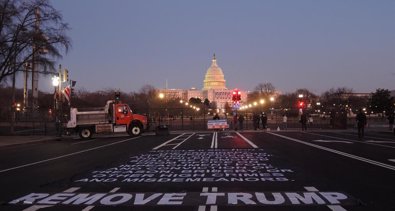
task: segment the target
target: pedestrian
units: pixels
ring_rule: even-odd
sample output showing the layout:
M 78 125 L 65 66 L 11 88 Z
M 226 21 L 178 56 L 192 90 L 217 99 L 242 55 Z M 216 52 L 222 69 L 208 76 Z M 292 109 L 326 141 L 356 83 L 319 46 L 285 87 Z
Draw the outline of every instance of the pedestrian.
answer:
M 236 113 L 233 118 L 233 122 L 234 130 L 235 130 L 239 129 L 237 128 L 238 116 Z
M 287 117 L 285 113 L 283 116 L 283 126 L 284 130 L 287 130 Z
M 241 113 L 238 118 L 239 126 L 240 130 L 243 130 L 243 127 L 244 117 Z
M 361 110 L 363 109 L 360 109 L 358 115 L 357 113 L 356 117 L 358 132 L 358 136 L 359 140 L 362 140 L 364 136 L 364 130 L 365 126 L 367 123 L 367 119 L 365 113 Z
M 258 130 L 256 129 L 259 128 L 259 121 L 260 119 L 258 114 L 257 113 L 253 113 L 253 122 L 254 130 Z
M 302 113 L 301 117 L 300 118 L 300 122 L 302 127 L 302 131 L 306 131 L 307 129 L 307 115 L 306 113 Z
M 389 121 L 389 130 L 391 131 L 393 128 L 395 116 L 394 113 L 390 113 L 387 118 Z
M 261 115 L 262 129 L 266 129 L 267 127 L 267 116 L 263 111 Z
M 313 118 L 310 114 L 309 116 L 308 121 L 310 128 L 313 124 Z

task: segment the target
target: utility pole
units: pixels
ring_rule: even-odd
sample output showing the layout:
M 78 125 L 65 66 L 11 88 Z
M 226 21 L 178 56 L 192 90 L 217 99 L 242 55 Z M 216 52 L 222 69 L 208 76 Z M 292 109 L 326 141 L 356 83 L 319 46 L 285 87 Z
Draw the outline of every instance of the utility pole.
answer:
M 36 108 L 38 103 L 38 74 L 36 62 L 35 63 L 36 56 L 38 49 L 36 45 L 36 39 L 38 35 L 39 31 L 40 21 L 40 15 L 39 10 L 40 9 L 36 8 L 35 13 L 35 36 L 33 39 L 33 44 L 32 48 L 33 52 L 32 57 L 32 101 L 31 108 L 32 106 L 32 114 Z
M 29 106 L 28 99 L 28 81 L 29 73 L 28 73 L 30 65 L 27 62 L 24 66 L 24 82 L 23 99 L 23 108 L 25 112 Z
M 12 80 L 12 97 L 11 104 L 12 102 L 11 111 L 11 118 L 10 133 L 13 134 L 14 134 L 15 131 L 14 128 L 16 116 L 16 110 L 15 93 L 15 89 L 16 77 L 15 79 L 16 71 L 16 65 L 15 61 L 16 59 L 14 56 L 14 68 Z

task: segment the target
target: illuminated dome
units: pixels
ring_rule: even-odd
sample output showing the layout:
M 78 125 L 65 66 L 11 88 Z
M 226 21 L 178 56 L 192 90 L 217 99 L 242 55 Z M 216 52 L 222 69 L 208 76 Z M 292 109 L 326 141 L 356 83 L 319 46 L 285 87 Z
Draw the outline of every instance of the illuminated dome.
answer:
M 226 86 L 226 80 L 224 79 L 224 75 L 222 70 L 217 64 L 215 54 L 214 54 L 211 65 L 207 70 L 204 81 L 204 85 L 203 90 L 218 89 L 227 89 Z

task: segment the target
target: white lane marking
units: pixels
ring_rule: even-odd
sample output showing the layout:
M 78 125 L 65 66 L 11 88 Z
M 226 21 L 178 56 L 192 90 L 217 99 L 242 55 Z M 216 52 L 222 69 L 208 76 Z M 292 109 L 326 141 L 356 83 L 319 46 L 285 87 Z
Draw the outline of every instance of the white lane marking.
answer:
M 395 141 L 381 141 L 369 140 L 365 142 L 372 143 L 382 143 L 395 144 Z
M 394 162 L 395 162 L 395 159 L 388 159 L 389 161 Z
M 353 144 L 353 142 L 348 141 L 334 140 L 313 140 L 313 142 L 317 142 L 328 143 L 340 143 Z
M 201 205 L 198 207 L 198 211 L 205 211 L 206 210 L 206 206 L 205 205 Z M 204 193 L 208 192 L 208 187 L 203 187 L 202 190 L 203 194 Z
M 310 132 L 305 132 L 308 134 L 316 135 L 319 136 L 324 137 L 337 139 L 354 142 L 358 143 L 371 145 L 383 147 L 388 148 L 395 148 L 395 147 L 384 145 L 372 143 L 368 143 L 363 141 L 358 141 L 350 139 L 337 137 L 335 136 L 331 136 L 319 134 Z
M 182 133 L 182 134 L 176 137 L 165 142 L 160 145 L 157 146 L 152 149 L 155 150 L 156 150 L 160 148 L 173 141 L 186 134 L 184 133 Z
M 317 192 L 320 191 L 316 188 L 312 186 L 310 187 L 304 187 L 306 191 L 315 192 Z
M 89 211 L 93 209 L 95 207 L 91 205 L 86 207 L 81 211 Z
M 206 206 L 205 205 L 201 205 L 198 207 L 198 211 L 205 211 L 206 210 Z
M 217 132 L 214 132 L 212 138 L 212 140 L 210 148 L 216 148 L 216 146 L 215 146 L 217 142 Z
M 113 188 L 113 189 L 109 191 L 109 193 L 113 193 L 117 192 L 120 188 L 121 187 L 115 187 L 117 188 Z
M 342 207 L 343 206 L 337 205 L 327 205 L 327 207 L 331 209 L 333 211 L 348 211 Z
M 40 209 L 46 208 L 54 206 L 55 205 L 34 205 L 32 206 L 27 208 L 22 211 L 36 211 Z
M 87 140 L 76 142 L 78 143 L 73 143 L 70 145 L 76 145 L 81 144 L 90 143 L 96 140 L 95 138 L 93 139 Z
M 72 193 L 80 189 L 80 187 L 72 187 L 68 189 L 62 192 L 68 193 Z
M 182 141 L 172 148 L 172 149 L 176 149 L 178 147 L 190 138 L 194 135 L 196 134 L 194 133 L 191 134 L 191 135 Z
M 215 137 L 216 135 L 215 139 L 214 148 L 217 149 L 218 147 L 218 132 L 216 132 Z
M 87 152 L 92 151 L 110 146 L 133 140 L 141 137 L 133 137 L 135 138 L 131 138 L 108 144 L 92 148 L 71 153 L 56 157 L 43 160 L 35 162 L 22 165 L 6 169 L 0 170 L 0 173 L 2 173 L 18 169 L 26 167 L 32 166 L 43 163 L 47 162 L 64 158 L 80 154 Z
M 369 159 L 351 154 L 343 152 L 329 148 L 303 141 L 289 137 L 278 134 L 272 133 L 273 132 L 268 132 L 268 134 L 269 134 L 283 138 L 289 140 L 299 143 L 316 148 L 330 152 L 357 160 L 367 163 L 377 166 L 385 168 L 391 170 L 395 171 L 395 166 L 390 165 L 380 162 Z
M 258 148 L 258 146 L 257 146 L 252 142 L 238 132 L 235 133 L 239 136 L 245 141 L 249 144 L 254 148 Z

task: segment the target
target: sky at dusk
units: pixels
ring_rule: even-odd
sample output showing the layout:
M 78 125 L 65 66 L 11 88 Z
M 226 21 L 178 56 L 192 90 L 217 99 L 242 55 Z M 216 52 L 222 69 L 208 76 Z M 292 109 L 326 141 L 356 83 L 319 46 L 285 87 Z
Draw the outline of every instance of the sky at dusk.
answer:
M 77 81 L 77 89 L 83 88 L 92 91 L 110 88 L 119 89 L 126 92 L 137 91 L 146 83 L 158 88 L 164 88 L 167 79 L 169 88 L 202 88 L 204 76 L 214 53 L 224 73 L 228 89 L 238 88 L 252 91 L 257 84 L 269 82 L 282 92 L 293 92 L 299 88 L 306 88 L 319 95 L 330 88 L 345 87 L 351 88 L 356 92 L 373 92 L 378 88 L 395 90 L 395 0 L 332 0 L 328 1 L 314 0 L 255 0 L 209 0 L 190 1 L 184 0 L 53 0 L 53 6 L 63 14 L 64 21 L 70 25 L 71 29 L 68 33 L 72 40 L 72 48 L 59 63 L 70 70 L 70 78 Z M 41 89 L 45 89 L 46 85 L 42 85 Z

